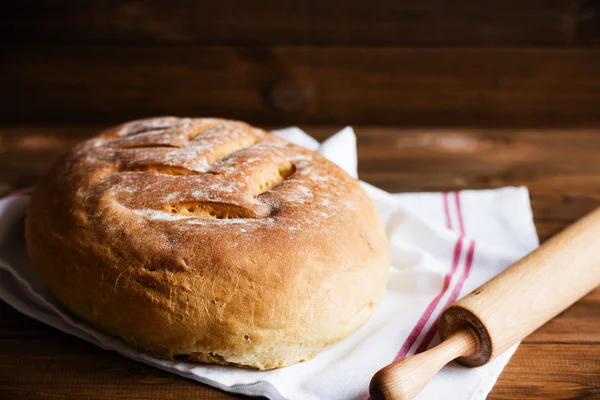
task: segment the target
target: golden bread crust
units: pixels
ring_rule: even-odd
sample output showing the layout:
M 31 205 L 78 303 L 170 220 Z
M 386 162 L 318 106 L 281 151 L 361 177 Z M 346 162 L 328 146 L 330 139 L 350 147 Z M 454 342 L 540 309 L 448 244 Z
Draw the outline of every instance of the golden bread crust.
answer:
M 318 154 L 238 121 L 166 117 L 129 122 L 82 143 L 60 160 L 37 187 L 28 209 L 26 232 L 28 252 L 40 275 L 58 299 L 76 314 L 130 344 L 159 358 L 240 365 L 260 369 L 281 367 L 313 357 L 320 350 L 345 337 L 362 325 L 385 294 L 389 261 L 385 236 L 377 211 L 356 180 Z

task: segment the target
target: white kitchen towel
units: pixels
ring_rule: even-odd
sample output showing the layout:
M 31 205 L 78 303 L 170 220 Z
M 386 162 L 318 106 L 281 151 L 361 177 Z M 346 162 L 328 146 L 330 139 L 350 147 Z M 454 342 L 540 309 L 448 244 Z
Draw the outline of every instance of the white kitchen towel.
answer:
M 538 239 L 533 222 L 527 189 L 512 187 L 490 190 L 435 193 L 391 194 L 363 182 L 363 187 L 375 203 L 385 223 L 391 254 L 390 278 L 387 295 L 368 322 L 349 338 L 321 352 L 312 360 L 272 371 L 255 371 L 226 366 L 197 364 L 160 360 L 138 352 L 116 338 L 100 332 L 68 312 L 56 301 L 36 275 L 26 255 L 24 239 L 24 216 L 29 196 L 23 193 L 12 195 L 0 200 L 0 298 L 21 312 L 58 329 L 135 360 L 231 392 L 274 399 L 354 399 L 367 400 L 369 381 L 375 372 L 395 359 L 411 355 L 437 343 L 436 320 L 442 310 L 454 301 L 468 293 L 538 246 Z M 455 400 L 484 399 L 515 350 L 516 345 L 488 365 L 471 370 L 452 362 L 435 377 L 417 398 Z M 321 144 L 297 128 L 290 128 L 276 133 L 294 142 L 320 152 L 346 170 L 352 176 L 357 176 L 356 138 L 351 128 L 346 128 Z

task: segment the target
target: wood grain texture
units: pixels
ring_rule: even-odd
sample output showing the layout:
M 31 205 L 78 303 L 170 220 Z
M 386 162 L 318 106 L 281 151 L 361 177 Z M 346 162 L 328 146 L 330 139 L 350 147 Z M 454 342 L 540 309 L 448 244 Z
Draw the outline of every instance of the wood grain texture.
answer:
M 487 400 L 572 399 L 598 399 L 600 395 L 600 359 L 597 345 L 583 344 L 531 344 L 526 342 L 520 346 L 504 371 Z
M 362 179 L 391 191 L 448 190 L 495 187 L 514 184 L 529 186 L 536 226 L 542 239 L 546 239 L 600 204 L 600 129 L 423 129 L 357 126 L 359 150 L 359 172 Z M 232 397 L 199 384 L 147 367 L 63 334 L 34 321 L 0 303 L 0 399 L 190 399 L 194 398 L 227 399 Z M 489 397 L 493 400 L 522 399 L 600 399 L 600 288 L 596 290 L 526 338 L 504 371 Z M 95 134 L 107 125 L 29 125 L 0 125 L 0 192 L 33 184 L 59 155 L 77 142 Z M 308 126 L 304 129 L 322 140 L 342 126 Z
M 215 389 L 210 389 L 137 362 L 125 359 L 114 352 L 104 351 L 79 339 L 63 335 L 57 335 L 51 338 L 40 338 L 0 339 L 0 399 L 149 399 L 205 399 L 210 400 L 237 398 Z
M 391 0 L 377 0 L 366 2 L 349 2 L 341 0 L 221 1 L 200 2 L 187 0 L 161 1 L 132 1 L 102 0 L 90 2 L 25 0 L 11 3 L 0 16 L 0 32 L 2 36 L 11 38 L 14 43 L 37 43 L 166 44 L 203 44 L 264 45 L 281 44 L 304 45 L 376 45 L 441 44 L 457 45 L 472 44 L 563 44 L 586 43 L 599 38 L 593 26 L 598 2 L 569 0 L 549 1 L 505 1 L 492 4 L 479 0 L 453 1 L 431 0 L 415 2 L 402 2 Z
M 439 126 L 551 126 L 569 124 L 581 126 L 600 124 L 600 79 L 600 49 L 494 48 L 352 48 L 280 47 L 258 48 L 226 47 L 199 47 L 13 46 L 5 48 L 0 69 L 0 92 L 7 94 L 0 99 L 0 122 L 110 122 L 160 114 L 197 115 L 215 115 L 241 119 L 256 123 L 316 123 L 387 124 Z

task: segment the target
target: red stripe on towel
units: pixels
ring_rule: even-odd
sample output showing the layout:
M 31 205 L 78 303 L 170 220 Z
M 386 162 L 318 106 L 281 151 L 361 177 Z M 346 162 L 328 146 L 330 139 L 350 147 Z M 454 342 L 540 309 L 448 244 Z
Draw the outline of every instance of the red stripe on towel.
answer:
M 451 268 L 445 278 L 443 287 L 441 292 L 437 297 L 432 300 L 405 341 L 402 347 L 394 359 L 394 361 L 404 358 L 417 339 L 448 288 L 455 272 L 456 272 L 461 253 L 464 234 L 465 233 L 459 192 L 455 192 L 455 197 L 460 231 L 460 235 L 455 246 L 453 260 Z M 475 241 L 471 241 L 470 245 L 467 252 L 465 268 L 456 286 L 452 292 L 447 302 L 446 307 L 455 301 L 459 294 L 470 272 L 474 256 L 475 246 Z M 418 348 L 415 354 L 426 349 L 437 332 L 437 320 L 426 334 L 421 344 Z M 452 229 L 449 207 L 448 194 L 443 192 L 442 197 L 446 223 L 447 228 Z M 370 396 L 367 400 L 371 400 Z
M 419 336 L 443 296 L 448 289 L 453 276 L 457 269 L 463 242 L 463 237 L 461 236 L 457 241 L 455 246 L 453 259 L 451 268 L 445 278 L 443 287 L 441 291 L 430 303 L 405 341 L 402 347 L 394 359 L 394 361 L 404 358 Z
M 452 229 L 452 225 L 449 210 L 449 204 L 448 193 L 442 193 L 444 210 L 446 222 L 446 226 L 448 229 Z
M 463 220 L 461 202 L 460 197 L 460 193 L 455 191 L 454 195 L 455 195 L 456 206 L 460 231 L 461 236 L 464 236 L 465 234 L 464 224 Z
M 394 359 L 394 361 L 404 358 L 416 341 L 442 298 L 448 289 L 453 277 L 456 272 L 462 248 L 463 236 L 461 235 L 458 239 L 455 245 L 453 259 L 450 271 L 446 274 L 441 292 L 431 301 L 406 339 L 400 350 Z M 449 209 L 449 204 L 448 193 L 443 193 L 442 196 L 444 213 L 447 227 L 451 229 L 452 227 L 451 219 Z M 457 209 L 459 209 L 460 201 L 456 201 Z M 456 199 L 459 199 L 458 192 L 456 192 Z M 462 213 L 459 213 L 459 220 Z
M 456 301 L 468 276 L 469 276 L 474 256 L 475 246 L 475 241 L 471 241 L 467 252 L 465 268 L 457 284 L 454 288 L 443 309 L 445 309 Z M 423 340 L 415 352 L 417 354 L 426 351 L 438 330 L 438 321 L 436 320 L 432 325 L 424 337 Z

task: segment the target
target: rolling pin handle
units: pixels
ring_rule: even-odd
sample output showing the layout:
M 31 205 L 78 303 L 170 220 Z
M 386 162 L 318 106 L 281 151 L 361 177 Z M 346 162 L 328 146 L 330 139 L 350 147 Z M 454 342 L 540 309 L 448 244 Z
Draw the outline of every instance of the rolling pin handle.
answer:
M 414 398 L 427 384 L 434 375 L 446 364 L 459 357 L 469 357 L 478 353 L 480 345 L 478 336 L 470 327 L 465 326 L 450 334 L 448 338 L 438 345 L 424 352 L 394 362 L 378 371 L 371 380 L 369 390 L 373 400 L 406 400 Z

